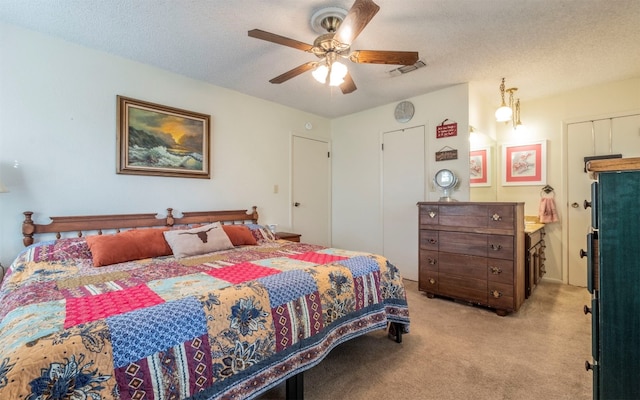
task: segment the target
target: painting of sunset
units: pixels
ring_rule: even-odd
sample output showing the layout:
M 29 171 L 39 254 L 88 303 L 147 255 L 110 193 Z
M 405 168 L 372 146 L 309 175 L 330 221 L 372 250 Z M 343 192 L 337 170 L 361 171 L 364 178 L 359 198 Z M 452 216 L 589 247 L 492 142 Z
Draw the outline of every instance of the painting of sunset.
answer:
M 140 173 L 153 175 L 174 176 L 208 177 L 208 143 L 209 115 L 194 114 L 183 110 L 178 110 L 159 105 L 147 106 L 150 103 L 132 104 L 132 99 L 127 99 L 129 103 L 120 107 L 125 121 L 121 121 L 120 134 L 126 136 L 120 138 L 121 142 L 119 148 L 124 154 L 124 160 L 121 156 L 121 173 Z

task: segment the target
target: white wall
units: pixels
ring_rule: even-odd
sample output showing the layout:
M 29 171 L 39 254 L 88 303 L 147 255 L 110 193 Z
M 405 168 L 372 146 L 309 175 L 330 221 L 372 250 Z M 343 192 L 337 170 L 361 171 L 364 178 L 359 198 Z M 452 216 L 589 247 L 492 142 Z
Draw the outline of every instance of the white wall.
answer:
M 563 135 L 563 123 L 583 118 L 587 120 L 598 116 L 607 116 L 621 112 L 640 110 L 640 77 L 581 89 L 551 97 L 522 103 L 522 122 L 528 126 L 528 132 L 524 135 L 517 134 L 508 126 L 498 124 L 498 152 L 503 143 L 523 143 L 528 141 L 547 140 L 547 183 L 555 189 L 555 199 L 561 221 L 546 225 L 546 279 L 567 282 L 567 273 L 566 258 L 563 254 L 566 250 L 563 246 L 567 224 L 565 216 L 568 204 L 565 192 L 567 185 L 567 176 L 563 163 L 566 151 Z M 525 201 L 525 215 L 537 215 L 541 186 L 505 186 L 497 185 L 497 200 L 502 201 Z M 502 166 L 501 159 L 498 167 Z
M 473 201 L 487 202 L 496 201 L 497 193 L 497 168 L 495 168 L 497 158 L 496 143 L 496 126 L 494 114 L 495 110 L 494 102 L 483 98 L 476 84 L 470 82 L 469 119 L 470 130 L 472 126 L 475 132 L 470 132 L 470 150 L 476 150 L 485 148 L 489 148 L 488 167 L 487 173 L 490 186 L 474 187 L 470 189 L 470 199 Z
M 332 222 L 333 228 L 333 246 L 378 253 L 383 251 L 382 234 L 381 186 L 381 133 L 421 125 L 425 125 L 427 153 L 426 174 L 428 185 L 425 201 L 437 201 L 441 194 L 435 190 L 430 182 L 436 172 L 443 168 L 451 169 L 459 175 L 461 182 L 459 189 L 452 194 L 456 200 L 469 200 L 468 180 L 469 160 L 468 154 L 469 148 L 468 134 L 469 116 L 469 89 L 466 83 L 409 99 L 415 104 L 415 115 L 410 122 L 402 124 L 395 121 L 394 114 L 395 103 L 332 120 L 332 124 L 333 164 L 332 162 L 333 202 Z M 436 139 L 436 126 L 442 123 L 445 119 L 458 124 L 458 133 L 456 137 Z M 435 162 L 435 153 L 447 146 L 458 150 L 458 160 Z M 418 211 L 416 206 L 416 232 Z M 417 251 L 417 249 L 407 249 L 407 251 Z
M 0 24 L 0 173 L 0 178 L 11 192 L 0 194 L 0 260 L 6 267 L 23 247 L 20 232 L 23 210 L 33 210 L 35 222 L 48 223 L 48 216 L 85 215 L 112 213 L 164 212 L 168 206 L 181 211 L 248 208 L 257 205 L 261 221 L 278 223 L 285 230 L 289 224 L 290 140 L 291 132 L 305 132 L 304 126 L 307 121 L 313 123 L 312 137 L 330 138 L 329 120 L 151 67 L 9 25 Z M 116 174 L 116 94 L 211 115 L 211 175 L 211 180 L 121 175 Z M 274 184 L 280 185 L 278 193 L 273 193 Z M 13 168 L 14 160 L 18 160 L 19 168 Z

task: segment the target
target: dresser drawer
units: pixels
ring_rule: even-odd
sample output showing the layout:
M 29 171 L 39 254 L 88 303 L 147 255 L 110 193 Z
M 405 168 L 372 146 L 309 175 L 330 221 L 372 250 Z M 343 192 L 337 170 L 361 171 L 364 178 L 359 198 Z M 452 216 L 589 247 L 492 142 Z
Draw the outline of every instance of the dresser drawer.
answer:
M 488 305 L 495 308 L 512 310 L 514 308 L 513 285 L 498 283 L 489 283 L 488 288 L 488 292 L 487 296 L 488 300 Z
M 419 281 L 418 283 L 420 291 L 425 291 L 433 293 L 438 293 L 438 280 L 439 276 L 438 272 L 433 271 L 429 270 L 422 265 L 419 265 Z
M 439 225 L 439 205 L 421 205 L 419 209 L 419 224 L 422 226 Z
M 514 262 L 511 260 L 495 259 L 487 258 L 487 278 L 489 282 L 497 282 L 506 284 L 513 285 L 514 279 L 513 281 Z
M 487 235 L 483 234 L 460 232 L 441 231 L 439 234 L 439 251 L 444 252 L 454 253 L 479 256 L 483 257 L 487 257 Z
M 487 240 L 487 247 L 488 251 L 487 256 L 491 258 L 496 258 L 514 260 L 514 240 L 513 236 L 499 235 L 488 235 Z
M 429 270 L 438 271 L 439 265 L 439 253 L 436 251 L 423 250 L 421 249 L 419 253 L 419 265 Z
M 488 205 L 487 208 L 487 222 L 486 227 L 494 229 L 513 229 L 515 216 L 514 213 L 514 207 L 507 205 Z
M 455 227 L 487 227 L 487 207 L 484 205 L 477 205 L 473 204 L 467 205 L 462 205 L 452 204 L 450 205 L 443 205 L 439 207 L 440 214 L 439 219 L 440 225 Z
M 487 285 L 486 280 L 478 280 L 457 276 L 440 273 L 439 275 L 438 292 L 445 296 L 461 299 L 472 302 L 481 303 L 487 303 Z
M 434 230 L 429 230 L 421 229 L 419 233 L 419 238 L 420 244 L 419 242 L 420 249 L 436 251 L 440 250 L 439 249 L 439 232 Z
M 481 280 L 486 281 L 487 277 L 487 261 L 486 257 L 471 256 L 441 252 L 439 258 L 439 267 L 438 272 L 443 273 L 467 277 L 476 280 Z

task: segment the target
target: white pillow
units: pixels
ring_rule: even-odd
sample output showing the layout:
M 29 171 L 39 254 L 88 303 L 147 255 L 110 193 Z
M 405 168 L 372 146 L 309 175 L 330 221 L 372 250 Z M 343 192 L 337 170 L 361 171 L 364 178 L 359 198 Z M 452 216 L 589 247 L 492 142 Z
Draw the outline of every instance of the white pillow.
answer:
M 172 230 L 164 232 L 165 238 L 171 248 L 173 253 L 176 258 L 180 258 L 223 250 L 233 248 L 234 246 L 218 221 L 211 224 L 186 230 Z

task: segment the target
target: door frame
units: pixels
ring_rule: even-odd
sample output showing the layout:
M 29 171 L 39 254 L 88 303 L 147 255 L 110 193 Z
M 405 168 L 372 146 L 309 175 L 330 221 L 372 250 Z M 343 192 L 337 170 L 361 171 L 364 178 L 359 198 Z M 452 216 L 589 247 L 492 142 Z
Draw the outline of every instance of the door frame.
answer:
M 289 226 L 294 229 L 293 209 L 294 197 L 293 179 L 294 143 L 295 137 L 325 143 L 330 154 L 328 158 L 328 164 L 327 201 L 328 208 L 327 209 L 327 231 L 327 242 L 331 247 L 332 243 L 332 186 L 332 143 L 330 139 L 318 137 L 314 137 L 297 132 L 291 132 L 290 137 L 289 162 L 289 177 L 288 212 Z
M 568 244 L 569 236 L 568 219 L 570 203 L 567 197 L 569 188 L 569 183 L 568 174 L 569 170 L 568 163 L 568 127 L 572 124 L 590 122 L 598 120 L 624 117 L 636 115 L 640 114 L 640 109 L 636 109 L 622 112 L 614 112 L 595 115 L 587 118 L 583 117 L 562 120 L 562 130 L 561 147 L 562 161 L 561 165 L 562 183 L 562 206 L 563 214 L 568 218 L 562 218 L 561 223 L 561 235 L 562 239 L 561 246 L 561 258 L 562 282 L 568 285 L 569 275 L 569 253 Z M 586 236 L 585 238 L 585 246 L 586 244 Z

